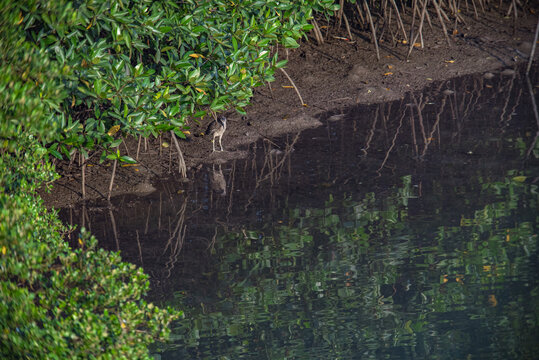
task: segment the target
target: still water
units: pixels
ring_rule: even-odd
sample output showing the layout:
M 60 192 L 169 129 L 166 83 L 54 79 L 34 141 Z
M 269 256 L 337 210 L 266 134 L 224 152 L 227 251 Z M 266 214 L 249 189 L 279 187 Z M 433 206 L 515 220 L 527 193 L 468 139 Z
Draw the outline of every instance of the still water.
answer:
M 434 84 L 428 89 L 395 102 L 346 109 L 319 115 L 325 126 L 250 145 L 248 158 L 204 167 L 191 174 L 191 183 L 170 182 L 155 184 L 160 190 L 146 197 L 124 196 L 114 199 L 112 208 L 106 205 L 62 210 L 65 221 L 89 227 L 105 248 L 121 251 L 123 259 L 141 265 L 152 278 L 150 300 L 184 310 L 185 318 L 174 324 L 171 344 L 157 344 L 152 352 L 156 359 L 530 359 L 539 357 L 538 201 L 539 169 L 538 121 L 532 106 L 537 88 L 537 71 L 533 71 L 530 83 L 518 72 L 496 73 L 491 80 L 479 75 Z

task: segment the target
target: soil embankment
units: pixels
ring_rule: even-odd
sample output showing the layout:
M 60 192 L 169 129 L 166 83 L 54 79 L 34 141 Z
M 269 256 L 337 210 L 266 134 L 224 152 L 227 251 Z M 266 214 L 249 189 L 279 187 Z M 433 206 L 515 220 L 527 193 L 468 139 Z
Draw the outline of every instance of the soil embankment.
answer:
M 496 76 L 507 76 L 520 63 L 526 61 L 531 49 L 537 16 L 529 14 L 521 20 L 514 34 L 513 21 L 494 12 L 482 13 L 479 21 L 470 19 L 460 32 L 451 37 L 449 44 L 437 24 L 433 22 L 432 29 L 427 26 L 424 32 L 424 48 L 416 47 L 407 59 L 408 46 L 401 43 L 395 45 L 385 42 L 380 42 L 380 61 L 378 61 L 374 47 L 362 33 L 355 33 L 352 41 L 344 40 L 345 29 L 328 28 L 324 45 L 319 45 L 312 39 L 303 43 L 300 48 L 288 52 L 289 61 L 286 71 L 299 90 L 306 106 L 302 106 L 299 99 L 286 76 L 280 70 L 276 74 L 276 79 L 271 85 L 255 89 L 252 105 L 247 108 L 248 115 L 244 117 L 232 112 L 228 114 L 228 128 L 223 138 L 224 152 L 213 152 L 209 137 L 201 136 L 209 119 L 200 124 L 191 123 L 189 141 L 180 142 L 188 171 L 205 162 L 222 162 L 249 155 L 245 146 L 263 137 L 271 141 L 272 137 L 320 125 L 317 115 L 359 104 L 378 103 L 402 98 L 405 93 L 419 90 L 431 83 L 477 72 L 489 72 Z M 144 194 L 153 191 L 152 180 L 179 177 L 176 151 L 168 135 L 160 139 L 154 139 L 140 143 L 139 162 L 136 166 L 120 166 L 116 172 L 112 196 L 127 193 Z M 62 177 L 56 181 L 52 192 L 42 194 L 47 205 L 56 208 L 69 206 L 82 200 L 81 167 L 65 162 L 58 164 L 58 170 Z M 88 200 L 106 198 L 112 171 L 111 163 L 99 164 L 97 155 L 90 159 L 86 174 L 86 191 Z M 137 139 L 126 139 L 127 146 L 121 145 L 121 151 L 135 157 L 139 145 Z

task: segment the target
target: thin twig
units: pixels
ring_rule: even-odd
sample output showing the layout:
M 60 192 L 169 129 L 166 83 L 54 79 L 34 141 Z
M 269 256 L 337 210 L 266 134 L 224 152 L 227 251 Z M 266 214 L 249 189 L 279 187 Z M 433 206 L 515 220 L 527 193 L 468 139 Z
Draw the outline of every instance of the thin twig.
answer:
M 531 52 L 529 56 L 529 59 L 526 70 L 526 77 L 529 74 L 531 67 L 535 54 L 536 47 L 539 35 L 539 16 L 538 18 L 538 22 L 536 28 L 535 35 L 532 47 Z
M 139 155 L 141 143 L 142 136 L 140 134 L 139 136 L 138 144 L 137 146 L 136 161 L 138 161 L 139 157 Z
M 86 163 L 85 161 L 82 165 L 82 199 L 85 200 L 86 198 L 86 190 L 85 177 L 86 169 Z
M 313 28 L 318 45 L 320 45 L 324 43 L 324 39 L 320 29 L 315 19 L 313 17 L 312 22 Z
M 107 198 L 107 200 L 111 201 L 110 200 L 112 191 L 115 175 L 117 164 L 117 159 L 115 159 L 113 164 L 113 168 L 110 182 L 109 186 L 109 190 Z
M 179 167 L 179 171 L 180 175 L 182 178 L 186 178 L 187 176 L 186 166 L 181 149 L 174 133 L 174 131 L 170 130 L 171 137 L 173 140 L 175 144 L 178 153 Z
M 442 16 L 440 7 L 439 6 L 436 0 L 432 0 L 433 3 L 443 30 L 443 32 L 449 46 L 451 46 L 452 45 L 450 39 L 448 35 L 446 25 L 445 27 L 445 22 Z
M 375 45 L 376 52 L 378 61 L 380 61 L 380 55 L 376 34 L 376 32 L 373 20 L 370 11 L 368 4 L 366 0 L 363 1 L 365 2 L 363 2 L 367 15 L 370 25 L 372 34 L 372 38 Z
M 299 98 L 302 105 L 302 106 L 306 106 L 308 105 L 304 102 L 302 97 L 298 89 L 295 84 L 291 78 L 283 68 L 279 68 L 288 79 L 295 90 Z

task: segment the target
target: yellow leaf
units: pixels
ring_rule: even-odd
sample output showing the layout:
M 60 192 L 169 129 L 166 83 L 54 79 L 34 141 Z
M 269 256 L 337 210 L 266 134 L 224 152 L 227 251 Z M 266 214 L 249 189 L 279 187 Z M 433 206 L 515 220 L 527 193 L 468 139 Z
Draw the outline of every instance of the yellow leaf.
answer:
M 392 69 L 393 67 L 393 65 L 388 65 L 388 69 Z
M 86 30 L 88 30 L 92 27 L 93 23 L 93 22 L 92 20 L 86 28 Z
M 81 81 L 88 87 L 90 87 L 90 85 L 88 81 L 82 79 Z M 83 61 L 84 63 L 84 60 Z
M 112 136 L 118 132 L 120 128 L 120 125 L 116 125 L 112 126 L 108 131 L 107 134 L 110 136 Z
M 2 246 L 1 251 L 4 256 L 7 252 L 7 250 L 6 246 Z
M 162 147 L 167 148 L 169 147 L 169 144 L 168 143 L 163 141 L 161 145 Z
M 517 177 L 513 177 L 513 181 L 520 182 L 525 182 L 527 178 L 526 176 L 515 176 Z
M 393 72 L 387 72 L 383 74 L 385 75 L 383 76 L 388 76 L 393 75 Z
M 191 134 L 190 131 L 186 130 L 181 132 L 185 133 L 183 134 L 190 135 Z
M 491 270 L 491 266 L 489 265 L 483 265 L 483 271 L 486 272 L 490 272 Z
M 71 107 L 73 108 L 75 105 L 76 101 L 74 96 L 73 95 L 72 100 Z
M 402 40 L 402 44 L 406 44 L 409 42 L 406 40 Z
M 411 322 L 413 321 L 409 320 L 405 323 L 404 328 L 408 333 L 412 334 L 413 332 L 413 331 L 410 325 L 413 323 Z
M 463 280 L 464 276 L 462 275 L 456 275 L 456 282 L 461 283 L 463 283 Z
M 165 118 L 168 118 L 167 114 L 161 109 L 159 109 Z
M 494 294 L 490 294 L 492 295 L 488 295 L 488 301 L 489 305 L 493 307 L 497 306 L 498 303 L 496 298 Z
M 124 329 L 126 328 L 126 326 L 124 322 L 122 320 L 121 324 L 121 328 Z
M 448 281 L 447 275 L 443 275 L 443 280 L 442 281 L 443 283 L 447 283 Z
M 447 60 L 444 62 L 449 63 L 453 63 L 456 61 L 454 60 Z
M 283 84 L 282 88 L 293 88 L 293 86 L 284 86 Z
M 80 246 L 83 246 L 83 242 L 81 238 L 78 238 L 78 242 Z
M 136 163 L 134 164 L 123 164 L 120 166 L 125 167 L 138 166 L 138 164 Z
M 206 96 L 206 92 L 202 89 L 195 87 L 195 89 L 199 92 L 201 92 L 205 94 Z
M 19 12 L 19 19 L 17 23 L 17 25 L 20 25 L 22 22 L 24 18 L 23 19 L 22 12 Z
M 188 55 L 193 58 L 197 58 L 201 57 L 199 58 L 204 58 L 204 56 L 200 54 L 193 53 L 193 54 Z
M 413 46 L 416 47 L 421 47 L 421 43 L 414 43 Z

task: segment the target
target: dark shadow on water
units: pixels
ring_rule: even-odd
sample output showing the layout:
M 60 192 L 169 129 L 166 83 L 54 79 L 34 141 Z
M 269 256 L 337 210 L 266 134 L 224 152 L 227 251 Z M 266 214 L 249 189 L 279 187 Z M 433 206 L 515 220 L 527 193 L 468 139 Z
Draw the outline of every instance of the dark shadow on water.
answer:
M 538 213 L 539 146 L 535 141 L 538 128 L 527 83 L 519 71 L 487 79 L 479 75 L 437 83 L 422 93 L 411 94 L 401 101 L 346 109 L 320 115 L 324 126 L 276 139 L 265 139 L 249 146 L 250 157 L 224 164 L 205 166 L 193 172 L 189 183 L 171 182 L 154 184 L 159 191 L 145 197 L 123 196 L 113 199 L 112 206 L 98 203 L 82 208 L 63 209 L 60 214 L 66 222 L 86 226 L 99 238 L 103 248 L 120 251 L 124 259 L 142 266 L 151 277 L 151 300 L 185 310 L 185 319 L 174 325 L 173 344 L 156 346 L 155 353 L 163 359 L 210 358 L 279 359 L 380 358 L 417 359 L 489 358 L 494 359 L 533 358 L 539 349 L 537 338 L 539 316 Z M 537 67 L 531 77 L 537 91 Z

